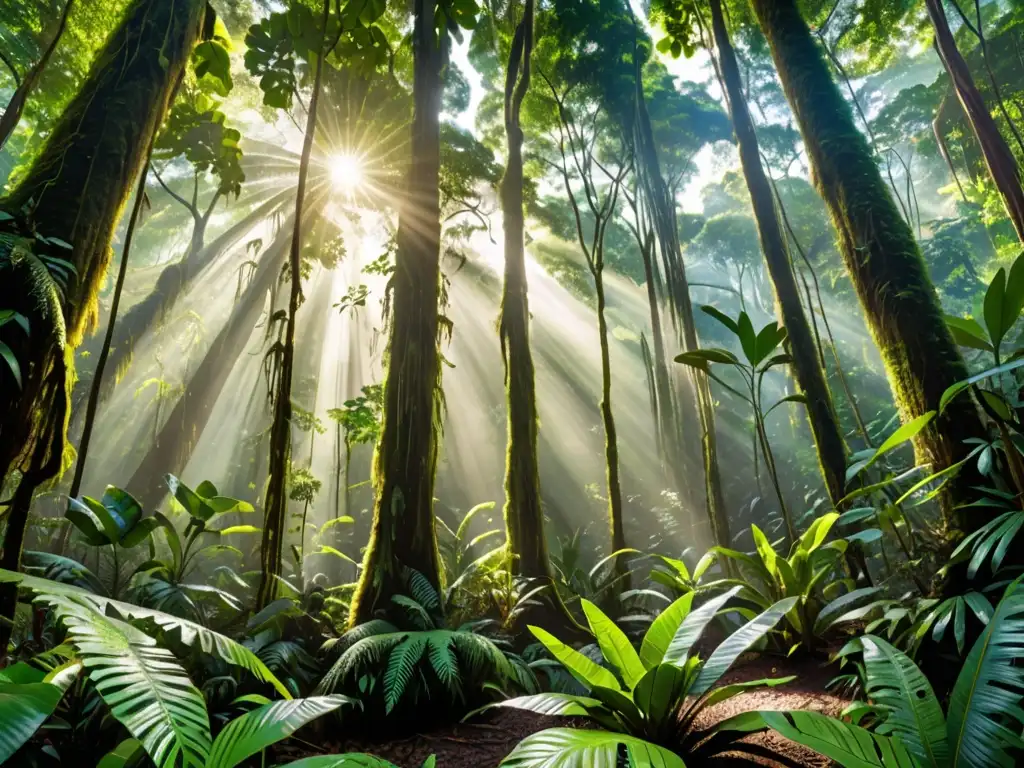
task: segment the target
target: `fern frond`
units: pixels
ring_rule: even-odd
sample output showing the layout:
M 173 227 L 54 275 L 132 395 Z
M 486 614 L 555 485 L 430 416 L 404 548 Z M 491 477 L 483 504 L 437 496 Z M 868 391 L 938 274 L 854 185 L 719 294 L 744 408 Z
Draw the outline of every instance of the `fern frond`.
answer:
M 377 635 L 364 638 L 351 646 L 330 668 L 317 687 L 317 694 L 331 693 L 337 690 L 353 672 L 380 665 L 387 654 L 407 637 L 408 633 L 392 633 L 384 635 Z
M 412 598 L 428 611 L 435 611 L 440 609 L 440 597 L 438 592 L 427 578 L 421 573 L 414 569 L 406 569 L 406 580 Z
M 385 713 L 390 713 L 394 708 L 403 695 L 428 643 L 427 635 L 420 633 L 410 633 L 405 640 L 392 650 L 389 659 L 387 669 L 384 676 L 385 696 Z
M 429 630 L 434 628 L 434 622 L 423 605 L 415 600 L 404 595 L 396 594 L 391 597 L 391 602 L 401 607 L 409 618 L 416 629 L 423 630 Z
M 452 649 L 453 633 L 445 630 L 437 630 L 426 634 L 428 655 L 431 665 L 440 681 L 453 696 L 459 697 L 461 676 L 457 659 Z

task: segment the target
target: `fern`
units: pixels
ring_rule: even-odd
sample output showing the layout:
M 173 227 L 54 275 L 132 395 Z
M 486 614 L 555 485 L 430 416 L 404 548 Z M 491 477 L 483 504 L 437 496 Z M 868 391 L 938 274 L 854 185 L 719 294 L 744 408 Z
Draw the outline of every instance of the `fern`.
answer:
M 427 578 L 421 573 L 414 569 L 406 569 L 406 581 L 412 598 L 428 611 L 437 611 L 441 608 L 439 594 Z
M 432 632 L 427 634 L 427 651 L 432 668 L 440 681 L 454 697 L 460 696 L 460 675 L 458 661 L 452 649 L 452 634 L 445 632 Z
M 414 628 L 418 630 L 426 630 L 435 628 L 435 623 L 427 611 L 421 603 L 404 595 L 396 594 L 391 597 L 391 602 L 401 607 L 407 616 L 409 617 Z
M 410 680 L 428 644 L 428 638 L 426 634 L 412 633 L 392 650 L 384 677 L 385 690 L 385 714 L 390 714 L 408 688 Z

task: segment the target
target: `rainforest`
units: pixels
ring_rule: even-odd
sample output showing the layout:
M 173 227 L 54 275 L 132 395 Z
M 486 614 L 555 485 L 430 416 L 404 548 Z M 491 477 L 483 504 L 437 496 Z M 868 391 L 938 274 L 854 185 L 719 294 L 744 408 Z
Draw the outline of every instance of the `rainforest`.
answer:
M 1023 0 L 0 0 L 0 764 L 28 768 L 697 768 L 734 765 L 865 768 L 1008 768 L 1024 764 L 1024 8 Z

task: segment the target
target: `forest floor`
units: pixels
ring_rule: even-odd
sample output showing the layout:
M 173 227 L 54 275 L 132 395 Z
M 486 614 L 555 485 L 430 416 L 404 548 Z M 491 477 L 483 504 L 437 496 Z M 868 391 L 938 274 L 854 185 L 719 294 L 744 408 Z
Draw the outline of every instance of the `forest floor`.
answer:
M 550 727 L 588 727 L 586 719 L 545 716 L 511 709 L 497 709 L 479 716 L 472 722 L 451 724 L 393 740 L 371 741 L 352 737 L 324 743 L 318 753 L 294 740 L 278 748 L 275 757 L 291 760 L 316 754 L 352 752 L 366 752 L 386 759 L 401 768 L 419 768 L 428 755 L 436 755 L 438 768 L 496 768 L 521 740 L 531 734 Z M 719 685 L 776 677 L 796 676 L 795 681 L 783 686 L 746 692 L 707 710 L 697 720 L 698 728 L 705 728 L 743 711 L 807 709 L 838 716 L 848 701 L 825 690 L 826 684 L 837 674 L 836 668 L 811 659 L 790 659 L 774 656 L 750 654 L 719 681 Z M 798 765 L 807 768 L 825 768 L 832 765 L 830 761 L 772 732 L 748 735 L 745 740 L 766 747 L 783 758 L 782 762 L 742 760 L 723 758 L 707 765 L 758 765 L 767 766 Z M 688 760 L 688 768 L 696 768 L 696 764 Z

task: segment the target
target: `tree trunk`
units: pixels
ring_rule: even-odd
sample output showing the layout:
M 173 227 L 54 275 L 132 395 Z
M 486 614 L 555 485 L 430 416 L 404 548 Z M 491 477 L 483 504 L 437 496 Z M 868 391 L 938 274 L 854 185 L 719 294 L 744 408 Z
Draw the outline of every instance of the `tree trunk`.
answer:
M 45 238 L 57 238 L 71 245 L 71 250 L 50 247 L 49 255 L 69 261 L 74 268 L 55 314 L 38 297 L 48 282 L 31 268 L 31 260 L 9 257 L 5 266 L 13 272 L 0 278 L 0 306 L 18 311 L 30 319 L 31 335 L 10 322 L 0 332 L 0 339 L 10 346 L 22 366 L 24 382 L 20 388 L 5 367 L 0 368 L 0 479 L 15 467 L 24 471 L 18 490 L 19 497 L 30 497 L 34 486 L 59 472 L 66 431 L 69 394 L 66 373 L 73 349 L 96 318 L 96 302 L 110 259 L 110 243 L 124 204 L 145 161 L 147 149 L 164 116 L 200 31 L 206 6 L 205 0 L 185 0 L 173 5 L 155 0 L 137 0 L 103 47 L 79 93 L 72 99 L 27 174 L 0 206 Z M 7 562 L 19 557 L 26 520 L 12 514 L 5 534 Z
M 886 188 L 867 142 L 855 127 L 851 111 L 835 85 L 794 0 L 752 0 L 752 4 L 768 42 L 785 91 L 800 128 L 806 146 L 816 185 L 828 207 L 839 236 L 841 253 L 886 366 L 887 376 L 905 422 L 937 408 L 944 390 L 967 376 L 965 365 L 944 322 L 943 313 L 913 235 Z M 977 410 L 969 398 L 958 398 L 915 440 L 919 462 L 931 462 L 935 470 L 947 468 L 967 455 L 966 439 L 985 435 Z M 981 515 L 963 515 L 952 510 L 948 499 L 943 508 L 949 528 L 970 529 L 984 522 Z M 963 501 L 969 497 L 970 480 L 962 473 L 952 489 L 951 499 Z
M 414 74 L 413 96 L 414 106 L 406 199 L 400 214 L 395 271 L 392 280 L 392 311 L 381 434 L 375 456 L 374 479 L 376 490 L 372 530 L 350 612 L 352 626 L 370 619 L 376 610 L 389 604 L 392 595 L 403 591 L 403 568 L 415 569 L 439 588 L 440 570 L 433 511 L 433 493 L 440 427 L 439 293 L 440 289 L 440 201 L 439 197 L 441 74 L 446 58 L 447 32 L 436 32 L 434 0 L 415 0 L 413 40 Z
M 534 0 L 526 0 L 522 19 L 515 30 L 506 71 L 504 113 L 508 152 L 506 170 L 500 189 L 503 217 L 505 268 L 499 332 L 505 365 L 508 434 L 505 482 L 506 500 L 504 514 L 511 572 L 548 588 L 520 615 L 519 627 L 534 624 L 556 633 L 574 624 L 555 588 L 548 554 L 541 497 L 538 457 L 538 422 L 534 365 L 530 343 L 528 290 L 524 244 L 523 135 L 520 120 L 521 105 L 530 86 L 532 53 L 534 40 Z
M 600 405 L 605 436 L 605 448 L 608 513 L 611 541 L 611 551 L 616 552 L 626 547 L 617 433 L 612 406 L 612 389 L 610 351 L 608 338 L 609 334 L 606 318 L 606 301 L 602 271 L 600 267 L 594 271 L 601 356 L 602 386 L 602 397 Z M 618 579 L 615 592 L 620 593 L 631 588 L 629 573 L 623 563 L 623 556 L 615 557 L 614 571 Z M 604 248 L 601 243 L 597 248 Z
M 1015 157 L 1001 133 L 974 81 L 966 62 L 959 51 L 949 26 L 941 0 L 925 0 L 925 4 L 936 34 L 935 41 L 940 58 L 951 80 L 984 156 L 990 174 L 1004 202 L 1007 213 L 1020 239 L 1024 242 L 1024 188 L 1022 184 L 1020 170 Z
M 49 43 L 43 52 L 39 60 L 33 64 L 24 77 L 17 85 L 15 91 L 0 118 L 0 150 L 3 150 L 6 143 L 16 128 L 27 102 L 49 62 L 66 28 L 68 19 L 75 0 L 67 0 L 64 8 L 57 23 L 56 29 Z
M 636 137 L 641 161 L 638 166 L 642 185 L 648 200 L 659 244 L 664 277 L 674 324 L 685 352 L 696 350 L 699 346 L 686 273 L 678 237 L 674 198 L 663 177 L 641 83 L 637 77 L 636 86 L 637 120 Z M 693 369 L 689 371 L 696 399 L 696 407 L 699 423 L 706 510 L 715 544 L 728 547 L 732 543 L 718 465 L 717 439 L 713 399 L 707 375 Z M 682 416 L 681 402 L 677 413 Z
M 255 610 L 260 611 L 273 600 L 277 590 L 277 578 L 282 575 L 282 548 L 286 529 L 289 461 L 291 451 L 292 383 L 295 352 L 295 333 L 297 312 L 302 301 L 301 279 L 302 218 L 309 167 L 316 127 L 316 119 L 324 67 L 323 54 L 331 0 L 323 0 L 324 4 L 318 49 L 321 54 L 316 59 L 313 90 L 310 100 L 299 171 L 290 254 L 290 286 L 289 305 L 280 372 L 277 377 L 277 391 L 274 395 L 274 414 L 270 437 L 268 479 L 261 547 L 261 578 L 256 598 Z M 304 559 L 305 523 L 308 501 L 304 509 L 300 540 Z
M 761 246 L 775 292 L 777 314 L 788 335 L 787 348 L 792 357 L 791 370 L 798 386 L 807 399 L 806 408 L 826 488 L 833 505 L 843 498 L 845 485 L 846 449 L 835 414 L 831 395 L 819 359 L 815 339 L 803 310 L 788 248 L 775 205 L 771 186 L 762 166 L 756 132 L 743 95 L 741 76 L 722 13 L 721 0 L 709 0 L 714 38 L 745 179 L 751 198 Z

